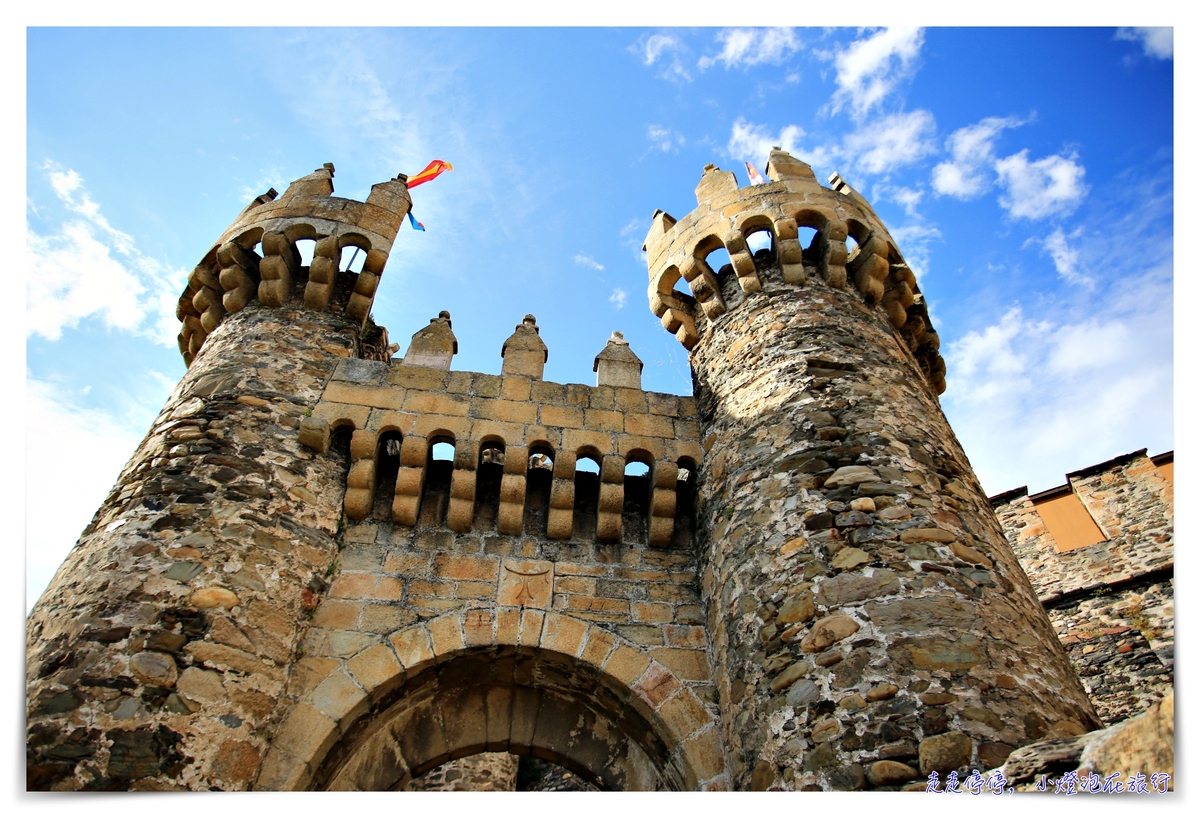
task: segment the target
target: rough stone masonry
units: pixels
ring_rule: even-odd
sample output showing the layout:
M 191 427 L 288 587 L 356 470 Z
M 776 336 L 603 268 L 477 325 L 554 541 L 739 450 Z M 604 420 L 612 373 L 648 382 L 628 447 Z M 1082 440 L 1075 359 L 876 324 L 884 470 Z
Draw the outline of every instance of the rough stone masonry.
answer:
M 251 203 L 197 266 L 179 303 L 180 348 L 190 368 L 28 620 L 27 752 L 29 789 L 401 789 L 452 760 L 498 751 L 540 757 L 603 789 L 904 789 L 933 771 L 997 767 L 1016 747 L 1101 726 L 937 403 L 945 372 L 917 283 L 871 207 L 837 176 L 823 188 L 807 166 L 776 150 L 764 185 L 739 189 L 732 175 L 709 167 L 697 191 L 700 208 L 679 222 L 659 212 L 647 240 L 651 309 L 691 352 L 695 398 L 642 391 L 640 360 L 617 334 L 596 357 L 596 386 L 544 382 L 548 351 L 529 315 L 503 344 L 500 376 L 451 370 L 457 346 L 447 312 L 416 333 L 402 360 L 368 313 L 408 200 L 404 176 L 376 185 L 366 203 L 333 198 L 332 165 Z M 341 267 L 342 249 L 367 250 L 361 274 Z M 315 241 L 313 263 L 301 265 L 296 242 Z M 732 264 L 714 271 L 705 260 L 724 247 Z

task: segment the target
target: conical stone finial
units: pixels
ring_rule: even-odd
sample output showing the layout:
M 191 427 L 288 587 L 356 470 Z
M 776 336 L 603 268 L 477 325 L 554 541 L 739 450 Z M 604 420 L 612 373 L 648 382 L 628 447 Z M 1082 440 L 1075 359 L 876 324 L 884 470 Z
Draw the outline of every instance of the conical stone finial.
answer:
M 614 331 L 603 350 L 594 359 L 593 371 L 597 373 L 597 386 L 611 386 L 641 389 L 640 375 L 643 367 L 643 362 L 631 349 L 628 342 L 620 331 Z
M 430 324 L 413 335 L 409 348 L 402 363 L 409 366 L 421 366 L 449 370 L 453 356 L 458 351 L 456 338 L 451 329 L 450 312 L 442 310 L 436 318 L 430 319 Z
M 516 326 L 513 334 L 506 340 L 501 352 L 503 359 L 501 376 L 518 375 L 541 380 L 543 376 L 544 365 L 548 359 L 548 348 L 540 337 L 535 317 L 531 314 L 527 314 L 520 325 Z

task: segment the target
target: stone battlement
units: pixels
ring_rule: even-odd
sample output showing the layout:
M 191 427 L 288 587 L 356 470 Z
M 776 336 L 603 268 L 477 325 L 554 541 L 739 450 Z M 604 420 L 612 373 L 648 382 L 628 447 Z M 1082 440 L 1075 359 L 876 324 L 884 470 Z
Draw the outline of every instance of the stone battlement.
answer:
M 540 380 L 547 352 L 529 315 L 502 348 L 505 359 L 501 376 L 449 370 L 450 359 L 456 346 L 446 312 L 415 335 L 405 359 L 389 363 L 349 359 L 340 363 L 311 414 L 300 426 L 301 442 L 322 453 L 329 449 L 331 434 L 340 429 L 352 430 L 345 510 L 351 520 L 364 520 L 372 511 L 385 439 L 392 436 L 399 464 L 391 515 L 394 523 L 416 525 L 436 443 L 450 443 L 455 449 L 445 525 L 458 532 L 470 531 L 475 514 L 478 467 L 498 461 L 504 465 L 497 522 L 500 533 L 520 535 L 524 521 L 527 473 L 537 468 L 553 469 L 546 535 L 552 540 L 572 537 L 577 460 L 590 457 L 598 465 L 600 484 L 595 537 L 600 542 L 620 541 L 627 464 L 645 464 L 652 489 L 648 527 L 650 546 L 665 547 L 672 541 L 679 469 L 694 471 L 702 459 L 694 398 L 640 390 L 640 360 L 616 333 L 596 359 L 598 385 L 560 384 Z
M 227 315 L 244 309 L 256 296 L 263 306 L 280 307 L 294 298 L 310 309 L 341 311 L 361 326 L 366 320 L 398 228 L 411 207 L 404 174 L 373 186 L 366 203 L 332 196 L 334 164 L 329 163 L 291 184 L 280 198 L 274 189 L 254 199 L 205 255 L 189 277 L 188 284 L 177 305 L 176 315 L 183 324 L 178 338 L 180 351 L 189 367 L 205 341 Z M 366 254 L 361 273 L 340 269 L 342 248 L 357 247 Z M 295 242 L 308 239 L 316 242 L 311 266 L 303 266 Z M 344 292 L 334 297 L 340 283 Z M 302 294 L 292 291 L 302 284 Z
M 734 173 L 708 165 L 695 192 L 699 207 L 680 221 L 658 210 L 644 244 L 650 273 L 650 308 L 689 351 L 696 345 L 706 322 L 714 322 L 764 286 L 761 276 L 769 269 L 780 270 L 784 284 L 802 287 L 816 274 L 839 291 L 851 282 L 869 308 L 883 311 L 902 344 L 916 357 L 931 387 L 939 394 L 945 390 L 945 366 L 938 351 L 940 343 L 914 276 L 892 238 L 868 203 L 836 173 L 830 180 L 832 189 L 820 185 L 809 166 L 776 148 L 766 166 L 770 183 L 739 188 Z M 731 264 L 714 271 L 706 261 L 710 253 L 723 248 L 729 253 Z M 750 241 L 757 234 L 767 233 L 769 247 L 752 252 Z M 800 228 L 816 230 L 807 248 L 801 242 Z M 681 277 L 687 282 L 691 295 L 674 289 Z M 847 238 L 856 242 L 853 251 L 847 249 Z

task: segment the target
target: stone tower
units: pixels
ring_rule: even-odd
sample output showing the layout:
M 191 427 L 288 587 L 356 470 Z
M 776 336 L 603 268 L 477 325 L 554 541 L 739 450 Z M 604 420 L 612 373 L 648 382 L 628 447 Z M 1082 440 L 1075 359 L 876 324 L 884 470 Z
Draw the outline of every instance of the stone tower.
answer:
M 734 174 L 707 165 L 696 191 L 698 208 L 680 221 L 657 211 L 647 241 L 650 308 L 690 352 L 704 460 L 698 487 L 698 545 L 724 743 L 734 789 L 842 789 L 893 785 L 912 776 L 897 760 L 927 772 L 998 765 L 1012 748 L 1043 737 L 1081 733 L 1099 723 L 938 404 L 945 370 L 917 281 L 871 206 L 836 174 L 824 188 L 807 165 L 776 149 L 767 166 L 768 183 L 739 189 Z M 705 258 L 723 247 L 731 263 L 714 270 Z
M 291 183 L 281 197 L 273 189 L 251 203 L 197 264 L 178 303 L 179 345 L 188 369 L 94 518 L 28 618 L 29 788 L 225 788 L 250 778 L 260 765 L 264 728 L 271 723 L 297 656 L 295 649 L 338 550 L 345 453 L 316 453 L 300 445 L 296 431 L 337 364 L 349 358 L 386 354 L 387 338 L 367 318 L 396 231 L 411 204 L 403 176 L 374 186 L 366 203 L 333 197 L 333 164 Z M 367 254 L 360 274 L 339 270 L 343 247 Z M 315 240 L 312 264 L 302 267 L 297 241 Z M 223 676 L 199 669 L 207 664 L 227 669 Z M 182 667 L 185 644 L 192 664 Z

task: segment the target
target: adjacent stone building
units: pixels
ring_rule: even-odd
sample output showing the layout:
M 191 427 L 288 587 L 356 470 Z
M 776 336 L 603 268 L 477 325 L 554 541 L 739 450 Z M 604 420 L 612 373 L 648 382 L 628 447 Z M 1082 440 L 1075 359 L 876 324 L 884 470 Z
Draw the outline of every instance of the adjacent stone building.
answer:
M 1174 654 L 1173 541 L 1173 451 L 1150 458 L 1144 449 L 1068 474 L 1066 484 L 1030 496 L 1024 487 L 990 498 L 1015 554 L 1019 558 L 1102 719 L 1108 725 L 1136 716 L 1173 689 Z
M 28 784 L 31 789 L 398 789 L 445 786 L 464 777 L 509 782 L 512 763 L 480 754 L 508 753 L 548 761 L 602 790 L 921 789 L 926 774 L 998 766 L 1016 746 L 1097 729 L 1102 723 L 1042 607 L 1051 578 L 1032 586 L 937 403 L 946 372 L 917 282 L 872 207 L 837 175 L 823 187 L 804 163 L 773 151 L 764 184 L 739 189 L 733 174 L 708 166 L 697 189 L 698 208 L 680 221 L 658 212 L 646 241 L 650 308 L 689 351 L 697 393 L 684 397 L 641 390 L 641 361 L 617 332 L 595 358 L 595 386 L 544 381 L 548 349 L 531 314 L 500 344 L 500 376 L 453 370 L 457 343 L 448 311 L 414 334 L 404 357 L 368 316 L 397 228 L 410 205 L 404 176 L 376 185 L 365 203 L 333 197 L 333 165 L 253 201 L 198 264 L 179 303 L 180 349 L 190 368 L 28 620 Z M 348 246 L 367 252 L 359 274 L 339 262 Z M 302 265 L 296 242 L 316 242 L 312 264 Z M 708 259 L 721 248 L 731 262 L 714 270 Z

